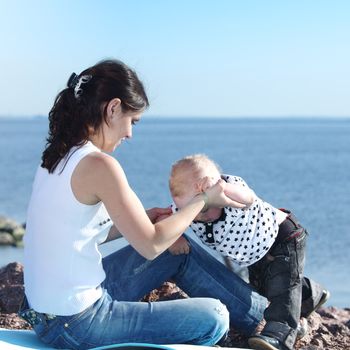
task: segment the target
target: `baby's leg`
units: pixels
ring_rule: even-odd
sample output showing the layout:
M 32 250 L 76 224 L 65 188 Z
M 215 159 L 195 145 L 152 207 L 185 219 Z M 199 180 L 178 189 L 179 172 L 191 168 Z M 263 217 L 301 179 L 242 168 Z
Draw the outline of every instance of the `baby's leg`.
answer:
M 302 281 L 302 294 L 301 317 L 309 317 L 313 311 L 315 311 L 329 299 L 330 295 L 329 291 L 322 286 L 318 283 L 306 277 L 304 277 Z
M 296 339 L 297 331 L 300 315 L 302 288 L 302 280 L 305 256 L 305 250 L 306 232 L 302 232 L 298 237 L 280 242 L 274 244 L 266 256 L 250 268 L 252 278 L 256 281 L 260 279 L 259 291 L 269 299 L 270 303 L 264 313 L 266 324 L 261 334 L 278 340 L 286 349 L 292 349 Z

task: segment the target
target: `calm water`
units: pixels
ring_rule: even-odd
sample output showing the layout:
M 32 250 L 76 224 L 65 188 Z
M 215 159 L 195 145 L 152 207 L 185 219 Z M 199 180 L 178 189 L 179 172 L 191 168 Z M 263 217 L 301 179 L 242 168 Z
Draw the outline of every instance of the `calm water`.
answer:
M 191 153 L 205 153 L 218 162 L 224 172 L 241 175 L 258 195 L 276 206 L 292 209 L 310 232 L 308 247 L 306 270 L 307 275 L 325 284 L 333 292 L 330 304 L 338 306 L 350 306 L 350 280 L 348 276 L 350 240 L 349 218 L 350 210 L 350 119 L 192 119 L 162 119 L 145 117 L 134 129 L 134 138 L 122 145 L 114 155 L 122 163 L 130 183 L 146 207 L 168 205 L 170 201 L 167 183 L 170 166 L 177 159 Z M 35 169 L 39 162 L 47 131 L 47 121 L 38 119 L 0 120 L 0 214 L 9 216 L 21 222 L 25 222 L 25 215 Z M 13 248 L 0 248 L 0 266 L 12 261 L 22 259 L 22 250 Z

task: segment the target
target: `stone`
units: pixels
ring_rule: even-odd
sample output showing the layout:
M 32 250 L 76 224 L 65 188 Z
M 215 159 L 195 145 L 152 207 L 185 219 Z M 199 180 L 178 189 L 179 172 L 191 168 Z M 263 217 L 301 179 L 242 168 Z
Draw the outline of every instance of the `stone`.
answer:
M 0 245 L 4 245 L 21 246 L 23 245 L 23 237 L 25 232 L 25 228 L 24 225 L 22 225 L 11 219 L 3 216 L 0 216 Z
M 9 314 L 18 312 L 21 303 L 23 299 L 24 294 L 23 275 L 23 266 L 18 263 L 11 263 L 6 266 L 0 269 L 0 312 L 3 313 Z
M 187 294 L 185 293 L 173 283 L 171 282 L 165 282 L 164 284 L 157 289 L 156 289 L 152 291 L 141 299 L 141 301 L 151 302 L 156 301 L 160 301 L 171 300 L 188 298 Z
M 13 329 L 31 329 L 32 327 L 24 320 L 17 315 L 17 313 L 6 314 L 4 313 L 0 313 L 0 328 Z
M 15 221 L 9 218 L 2 216 L 0 216 L 0 231 L 7 232 L 12 234 L 15 228 L 22 226 Z
M 0 231 L 0 245 L 16 245 L 16 241 L 14 237 L 9 233 L 8 232 Z
M 14 229 L 12 233 L 12 235 L 16 241 L 16 242 L 21 241 L 22 241 L 23 237 L 25 233 L 25 229 L 21 226 L 19 226 L 15 228 Z

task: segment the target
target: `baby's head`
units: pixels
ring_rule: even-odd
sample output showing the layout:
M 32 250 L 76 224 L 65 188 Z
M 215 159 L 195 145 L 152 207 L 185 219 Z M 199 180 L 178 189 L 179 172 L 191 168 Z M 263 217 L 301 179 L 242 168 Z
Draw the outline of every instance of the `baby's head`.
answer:
M 181 208 L 184 206 L 197 194 L 204 191 L 215 184 L 220 178 L 220 169 L 216 163 L 203 154 L 195 154 L 183 158 L 174 163 L 172 167 L 169 182 L 170 191 L 173 199 L 177 207 Z

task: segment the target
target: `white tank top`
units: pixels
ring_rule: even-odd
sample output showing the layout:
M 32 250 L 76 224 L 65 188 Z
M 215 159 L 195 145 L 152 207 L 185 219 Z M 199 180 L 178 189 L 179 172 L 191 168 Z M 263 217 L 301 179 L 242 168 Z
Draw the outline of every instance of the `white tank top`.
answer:
M 32 192 L 27 214 L 26 231 L 24 239 L 24 274 L 25 292 L 31 308 L 39 312 L 65 316 L 79 313 L 91 305 L 102 296 L 102 292 L 100 285 L 105 278 L 102 262 L 102 257 L 97 246 L 106 239 L 112 223 L 102 202 L 92 205 L 86 205 L 79 202 L 74 196 L 71 186 L 71 175 L 81 159 L 91 152 L 101 152 L 92 142 L 87 142 L 84 146 L 72 148 L 68 155 L 60 163 L 53 174 L 49 174 L 48 170 L 39 166 L 35 176 Z

